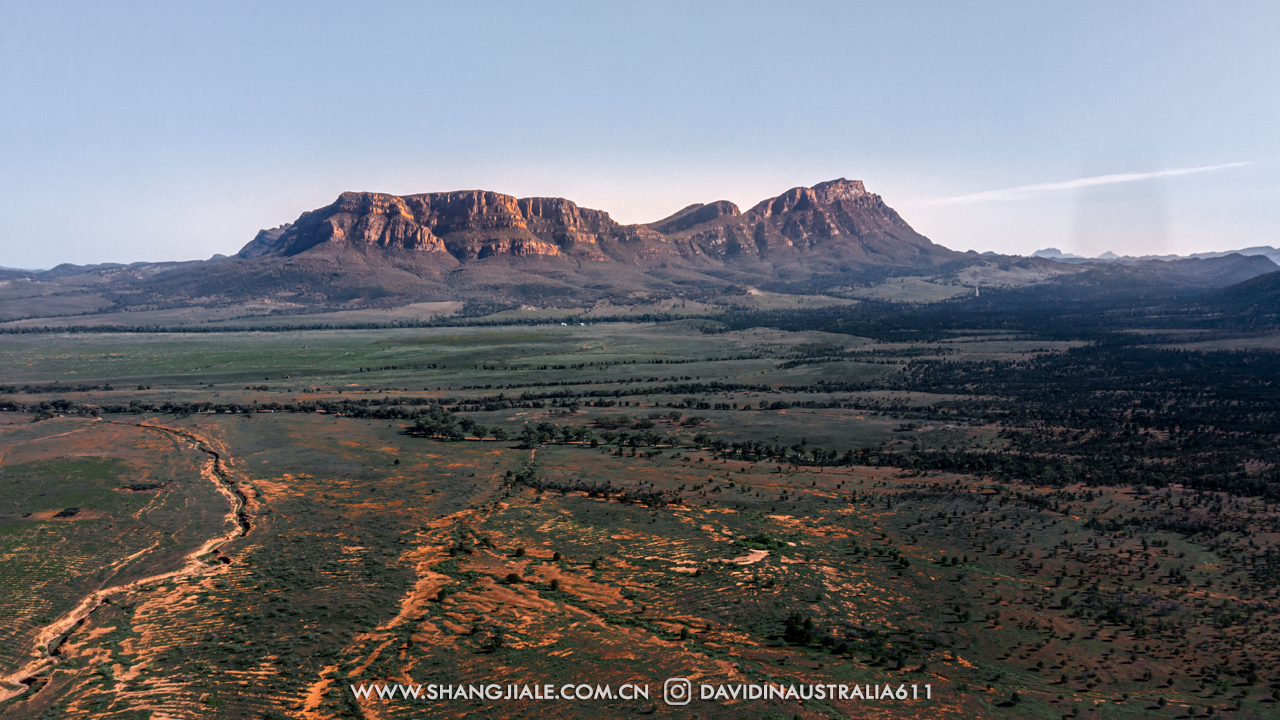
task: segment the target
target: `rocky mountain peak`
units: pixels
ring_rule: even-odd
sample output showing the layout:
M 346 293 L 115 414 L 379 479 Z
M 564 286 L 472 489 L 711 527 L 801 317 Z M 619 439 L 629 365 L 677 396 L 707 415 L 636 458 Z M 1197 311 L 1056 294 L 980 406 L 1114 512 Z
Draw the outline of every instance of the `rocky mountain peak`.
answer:
M 793 188 L 776 197 L 761 202 L 751 209 L 750 213 L 765 218 L 797 211 L 813 210 L 819 207 L 837 204 L 843 201 L 855 201 L 867 199 L 878 200 L 879 197 L 867 192 L 862 181 L 850 181 L 843 178 L 820 183 L 810 188 L 806 187 Z
M 853 200 L 869 196 L 862 181 L 851 181 L 844 178 L 824 182 L 813 186 L 812 190 L 817 201 L 823 204 L 832 204 L 841 200 Z

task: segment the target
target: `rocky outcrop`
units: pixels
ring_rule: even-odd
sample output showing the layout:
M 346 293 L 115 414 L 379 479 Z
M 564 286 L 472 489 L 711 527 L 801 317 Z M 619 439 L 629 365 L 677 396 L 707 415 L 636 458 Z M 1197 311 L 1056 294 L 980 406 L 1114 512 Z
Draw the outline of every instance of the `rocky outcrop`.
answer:
M 294 256 L 320 246 L 349 244 L 421 252 L 446 252 L 462 262 L 500 255 L 515 257 L 573 255 L 579 246 L 587 246 L 577 254 L 606 259 L 596 248 L 602 234 L 616 233 L 619 228 L 604 212 L 580 208 L 569 200 L 557 198 L 519 198 L 487 191 L 460 191 L 399 196 L 376 193 L 344 192 L 332 205 L 304 214 L 276 238 L 255 239 L 242 253 L 253 252 L 246 258 L 272 252 L 285 256 Z
M 338 245 L 349 244 L 357 246 L 391 248 L 428 252 L 444 250 L 443 243 L 431 230 L 417 219 L 404 198 L 388 194 L 345 192 L 332 205 L 301 215 L 278 241 L 278 253 L 287 256 L 295 255 L 325 243 Z

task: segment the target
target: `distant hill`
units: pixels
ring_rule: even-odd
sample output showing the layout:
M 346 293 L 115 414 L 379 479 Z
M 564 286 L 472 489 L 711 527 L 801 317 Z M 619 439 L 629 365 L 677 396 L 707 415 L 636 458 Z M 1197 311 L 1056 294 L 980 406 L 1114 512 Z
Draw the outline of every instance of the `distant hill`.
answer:
M 1266 258 L 1280 266 L 1280 249 L 1268 246 L 1255 246 L 1236 250 L 1196 253 L 1184 256 L 1168 255 L 1121 256 L 1111 252 L 1105 252 L 1093 258 L 1063 252 L 1051 247 L 1035 251 L 1031 256 L 1073 264 L 1106 263 L 1133 264 L 1154 261 L 1175 261 L 1187 259 L 1212 259 L 1226 257 L 1232 255 L 1239 255 L 1248 257 L 1261 256 Z
M 1221 314 L 1224 321 L 1246 325 L 1259 325 L 1272 326 L 1280 324 L 1280 270 L 1256 277 L 1218 290 L 1202 299 L 1204 309 Z
M 1104 298 L 1185 298 L 1198 296 L 1209 291 L 1233 285 L 1280 270 L 1274 263 L 1262 256 L 1229 255 L 1221 258 L 1196 258 L 1167 261 L 1150 260 L 1136 263 L 1101 263 L 1077 265 L 1077 272 L 1055 276 L 1037 287 L 1042 295 L 1073 301 L 1094 301 Z

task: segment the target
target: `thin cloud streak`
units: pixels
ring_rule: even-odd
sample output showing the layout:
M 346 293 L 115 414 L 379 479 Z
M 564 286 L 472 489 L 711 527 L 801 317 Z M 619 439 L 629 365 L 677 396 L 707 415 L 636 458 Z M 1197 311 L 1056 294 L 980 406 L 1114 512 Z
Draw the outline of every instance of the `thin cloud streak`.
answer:
M 1005 189 L 988 191 L 961 196 L 931 200 L 928 204 L 939 205 L 996 201 L 1016 201 L 1044 194 L 1097 186 L 1187 175 L 1247 166 L 1252 162 L 1236 162 L 1224 164 L 1191 168 L 1182 168 L 1143 173 L 1124 173 L 1082 178 L 1065 182 L 1034 184 Z

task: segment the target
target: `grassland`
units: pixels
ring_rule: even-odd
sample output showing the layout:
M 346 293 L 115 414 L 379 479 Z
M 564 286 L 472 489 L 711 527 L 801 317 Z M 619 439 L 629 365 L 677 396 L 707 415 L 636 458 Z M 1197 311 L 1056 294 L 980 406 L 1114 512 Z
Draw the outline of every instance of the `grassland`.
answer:
M 0 350 L 5 411 L 0 466 L 0 601 L 7 614 L 0 669 L 7 676 L 33 657 L 49 659 L 24 692 L 0 702 L 0 717 L 620 717 L 639 713 L 693 717 L 1199 717 L 1273 718 L 1280 686 L 1275 575 L 1280 515 L 1274 498 L 1177 482 L 1161 486 L 1076 481 L 1047 447 L 1074 447 L 1087 439 L 1002 410 L 1008 389 L 970 377 L 985 367 L 1026 368 L 1068 357 L 1086 343 L 992 333 L 953 334 L 937 342 L 886 342 L 820 331 L 718 330 L 704 320 L 663 323 L 249 333 L 7 336 Z M 651 700 L 562 703 L 356 700 L 348 686 L 357 682 L 648 684 Z M 703 682 L 930 685 L 930 700 L 703 702 L 668 708 L 659 695 L 667 676 Z M 89 615 L 41 650 L 34 639 L 90 592 L 127 585 Z M 1027 468 L 962 470 L 961 463 L 1012 457 Z M 228 508 L 242 502 L 247 533 L 228 535 Z M 947 363 L 941 381 L 920 382 L 921 362 Z M 1261 453 L 1247 471 L 1264 478 L 1270 467 Z M 1136 430 L 1123 441 L 1139 455 Z M 137 555 L 109 574 L 99 569 Z

